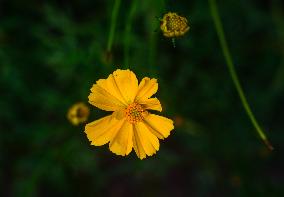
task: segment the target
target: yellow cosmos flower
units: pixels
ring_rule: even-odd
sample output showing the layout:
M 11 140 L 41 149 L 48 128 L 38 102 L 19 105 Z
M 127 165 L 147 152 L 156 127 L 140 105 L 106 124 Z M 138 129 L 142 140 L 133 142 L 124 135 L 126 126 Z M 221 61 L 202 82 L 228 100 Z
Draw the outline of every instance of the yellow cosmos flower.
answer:
M 165 37 L 173 38 L 177 37 L 182 36 L 190 29 L 187 19 L 184 17 L 180 16 L 176 13 L 169 12 L 163 16 L 160 27 Z
M 105 111 L 112 111 L 112 114 L 90 123 L 86 125 L 85 132 L 92 145 L 99 146 L 109 143 L 109 150 L 118 155 L 126 156 L 134 149 L 138 157 L 141 159 L 154 154 L 159 150 L 159 139 L 164 139 L 170 135 L 170 131 L 174 128 L 172 120 L 158 115 L 151 114 L 148 110 L 162 111 L 161 104 L 157 98 L 149 98 L 157 92 L 158 88 L 158 84 L 156 79 L 151 79 L 147 77 L 143 78 L 139 85 L 135 74 L 129 70 L 122 70 L 118 69 L 106 79 L 101 79 L 96 82 L 91 89 L 91 92 L 88 98 L 91 104 Z
M 69 110 L 68 109 L 67 117 L 70 122 L 74 125 L 78 125 L 78 124 L 86 122 L 88 118 L 90 111 L 88 106 L 81 102 L 80 102 L 71 106 Z

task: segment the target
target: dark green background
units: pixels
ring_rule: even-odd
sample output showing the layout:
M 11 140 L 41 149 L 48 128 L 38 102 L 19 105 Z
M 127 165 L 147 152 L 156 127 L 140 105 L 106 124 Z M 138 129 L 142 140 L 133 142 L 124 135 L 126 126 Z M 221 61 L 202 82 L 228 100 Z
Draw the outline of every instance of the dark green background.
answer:
M 0 196 L 196 196 L 284 196 L 284 159 L 283 155 L 284 127 L 283 112 L 284 88 L 284 7 L 281 0 L 218 0 L 220 13 L 229 45 L 239 77 L 253 111 L 275 148 L 274 152 L 269 152 L 258 137 L 242 106 L 225 64 L 207 1 L 169 0 L 149 0 L 137 1 L 137 7 L 129 21 L 131 0 L 122 0 L 111 53 L 106 51 L 114 0 L 29 1 L 1 0 L 0 5 L 0 185 Z M 108 146 L 98 147 L 91 146 L 84 132 L 84 125 L 74 127 L 66 120 L 66 112 L 73 103 L 80 101 L 87 102 L 90 87 L 100 78 L 105 78 L 117 68 L 126 68 L 125 61 L 125 40 L 129 39 L 129 59 L 130 67 L 137 75 L 140 80 L 145 76 L 158 78 L 159 84 L 159 91 L 157 95 L 163 106 L 162 115 L 178 120 L 179 124 L 168 138 L 161 142 L 160 150 L 153 156 L 141 161 L 133 152 L 127 157 L 120 157 L 113 154 L 108 150 Z M 191 29 L 183 38 L 177 39 L 175 49 L 169 39 L 164 38 L 159 30 L 159 22 L 156 17 L 161 17 L 168 11 L 175 11 L 189 19 Z M 91 105 L 90 122 L 107 114 Z M 132 20 L 130 36 L 126 39 L 125 28 Z

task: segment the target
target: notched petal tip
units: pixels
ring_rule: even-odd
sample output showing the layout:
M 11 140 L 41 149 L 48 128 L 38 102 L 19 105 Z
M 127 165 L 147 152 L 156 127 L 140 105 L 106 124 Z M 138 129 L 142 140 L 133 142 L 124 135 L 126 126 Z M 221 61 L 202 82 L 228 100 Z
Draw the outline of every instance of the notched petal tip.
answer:
M 109 147 L 109 150 L 113 153 L 118 156 L 124 157 L 127 155 L 125 153 L 119 152 Z

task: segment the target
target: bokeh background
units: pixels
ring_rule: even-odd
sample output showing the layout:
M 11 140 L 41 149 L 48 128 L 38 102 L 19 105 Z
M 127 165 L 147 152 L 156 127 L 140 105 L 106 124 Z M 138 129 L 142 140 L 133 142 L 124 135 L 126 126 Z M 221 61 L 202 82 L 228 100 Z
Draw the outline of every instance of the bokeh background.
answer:
M 227 69 L 217 37 L 207 1 L 143 0 L 122 0 L 119 10 L 111 50 L 107 50 L 114 0 L 25 1 L 11 0 L 0 0 L 0 7 L 0 196 L 177 196 L 284 196 L 284 159 L 283 155 L 284 129 L 283 111 L 284 89 L 284 8 L 282 0 L 217 0 L 227 39 L 241 82 L 253 111 L 275 148 L 273 152 L 268 151 L 257 135 L 242 106 Z M 66 119 L 66 114 L 70 106 L 79 101 L 88 102 L 89 89 L 96 80 L 106 77 L 117 68 L 129 67 L 135 72 L 140 80 L 145 76 L 158 78 L 159 90 L 157 96 L 163 104 L 163 115 L 175 120 L 175 129 L 169 137 L 163 141 L 157 154 L 142 161 L 137 158 L 133 151 L 128 157 L 119 157 L 110 152 L 107 145 L 100 147 L 91 146 L 84 132 L 84 125 L 74 126 Z M 176 48 L 173 47 L 171 40 L 164 38 L 159 30 L 159 18 L 169 11 L 174 11 L 188 18 L 191 28 L 185 36 L 176 40 Z M 90 105 L 91 111 L 89 122 L 106 115 L 100 110 Z

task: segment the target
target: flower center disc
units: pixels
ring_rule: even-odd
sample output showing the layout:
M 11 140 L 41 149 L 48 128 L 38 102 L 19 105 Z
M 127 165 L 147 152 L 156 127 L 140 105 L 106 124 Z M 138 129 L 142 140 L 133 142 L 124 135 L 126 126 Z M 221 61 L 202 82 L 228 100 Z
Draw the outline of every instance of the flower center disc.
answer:
M 145 113 L 147 113 L 147 111 L 143 109 L 143 108 L 140 104 L 136 103 L 133 103 L 129 105 L 128 106 L 125 111 L 125 115 L 127 120 L 131 123 L 136 123 L 142 121 L 144 118 Z
M 182 20 L 177 16 L 171 16 L 173 17 L 168 17 L 167 20 L 167 27 L 169 31 L 178 31 L 182 29 L 182 27 L 186 24 L 183 24 Z

